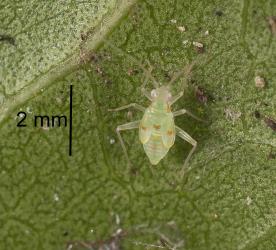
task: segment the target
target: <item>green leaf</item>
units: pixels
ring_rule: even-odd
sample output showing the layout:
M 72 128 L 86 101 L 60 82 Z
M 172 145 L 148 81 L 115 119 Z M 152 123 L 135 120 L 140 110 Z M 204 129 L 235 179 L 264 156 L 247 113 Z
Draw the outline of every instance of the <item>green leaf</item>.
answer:
M 89 50 L 97 48 L 102 41 L 103 37 L 114 27 L 125 13 L 136 0 L 109 0 L 58 2 L 44 2 L 35 0 L 18 3 L 13 3 L 5 2 L 1 4 L 1 17 L 0 40 L 1 44 L 0 51 L 1 60 L 0 77 L 0 104 L 2 104 L 0 111 L 0 121 L 6 118 L 7 114 L 13 109 L 47 86 L 75 70 L 87 60 L 91 55 Z
M 36 1 L 24 3 L 22 8 L 6 3 L 1 4 L 3 15 L 0 46 L 1 70 L 1 85 L 0 198 L 0 249 L 65 249 L 66 244 L 79 245 L 85 241 L 98 250 L 96 242 L 105 241 L 106 245 L 119 244 L 126 249 L 184 249 L 192 250 L 219 249 L 274 249 L 276 244 L 275 155 L 276 140 L 273 119 L 275 120 L 276 42 L 267 20 L 276 8 L 275 1 L 181 1 L 140 1 L 132 7 L 126 18 L 119 22 L 133 2 L 74 2 L 69 5 L 57 1 L 57 6 Z M 203 124 L 187 116 L 177 117 L 174 122 L 199 142 L 183 179 L 179 179 L 179 171 L 192 146 L 178 138 L 166 157 L 156 166 L 151 166 L 138 139 L 138 130 L 122 132 L 135 171 L 129 170 L 115 131 L 117 125 L 140 119 L 143 113 L 133 110 L 111 113 L 108 109 L 135 102 L 148 107 L 149 102 L 141 93 L 140 87 L 146 75 L 132 56 L 145 66 L 147 59 L 153 67 L 153 76 L 164 85 L 178 71 L 195 61 L 195 65 L 184 89 L 184 96 L 173 106 L 173 110 L 185 108 L 208 122 Z M 73 155 L 68 157 L 69 127 L 34 127 L 34 115 L 66 115 L 69 120 L 69 84 L 73 84 Z M 21 110 L 27 112 L 26 127 L 16 127 L 20 119 L 16 114 Z M 105 6 L 96 21 L 90 12 L 100 3 Z M 265 87 L 257 88 L 255 82 L 256 75 L 265 78 Z M 183 83 L 179 80 L 171 89 L 174 95 L 183 89 Z M 194 46 L 193 42 L 203 43 L 204 52 Z M 106 35 L 111 31 L 108 42 L 99 47 Z M 81 41 L 81 32 L 89 35 L 86 42 Z M 119 229 L 126 233 L 121 237 L 113 234 Z M 119 48 L 121 52 L 111 47 L 109 42 Z M 59 43 L 60 49 L 50 49 Z M 70 28 L 78 31 L 70 33 Z M 153 88 L 149 82 L 147 89 Z M 78 20 L 73 22 L 72 15 Z

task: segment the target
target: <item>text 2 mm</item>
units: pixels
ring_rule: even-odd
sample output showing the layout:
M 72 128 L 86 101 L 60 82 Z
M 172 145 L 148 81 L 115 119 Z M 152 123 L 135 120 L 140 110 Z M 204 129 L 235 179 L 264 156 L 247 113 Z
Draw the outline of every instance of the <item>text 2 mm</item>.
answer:
M 65 128 L 67 125 L 67 117 L 64 115 L 54 115 L 50 116 L 46 115 L 34 115 L 33 118 L 34 124 L 33 122 L 34 126 L 35 127 L 58 127 L 64 126 Z M 25 127 L 28 125 L 24 124 L 25 119 L 27 119 L 27 115 L 26 112 L 20 111 L 17 115 L 20 119 L 19 123 L 18 121 L 17 127 Z

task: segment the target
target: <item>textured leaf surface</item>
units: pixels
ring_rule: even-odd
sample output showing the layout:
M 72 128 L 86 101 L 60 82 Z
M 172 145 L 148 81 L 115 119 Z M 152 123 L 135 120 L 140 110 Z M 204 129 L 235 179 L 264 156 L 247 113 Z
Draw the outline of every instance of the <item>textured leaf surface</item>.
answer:
M 93 241 L 108 239 L 119 227 L 128 232 L 119 243 L 126 249 L 146 249 L 146 244 L 161 246 L 160 238 L 170 241 L 175 244 L 179 243 L 179 249 L 199 250 L 212 249 L 276 249 L 275 151 L 276 143 L 275 131 L 264 122 L 266 117 L 275 119 L 276 87 L 276 41 L 267 24 L 267 17 L 275 15 L 275 1 L 214 1 L 203 4 L 199 1 L 143 1 L 134 6 L 127 17 L 115 29 L 108 40 L 123 50 L 122 54 L 106 45 L 94 53 L 86 65 L 58 80 L 49 79 L 44 86 L 50 85 L 39 94 L 29 93 L 30 100 L 13 104 L 17 109 L 9 110 L 8 119 L 1 124 L 0 159 L 1 168 L 0 183 L 0 249 L 64 249 L 67 241 Z M 152 169 L 139 141 L 137 131 L 128 131 L 123 134 L 131 160 L 136 170 L 129 173 L 123 153 L 115 133 L 116 126 L 143 117 L 139 111 L 112 113 L 107 109 L 136 102 L 147 107 L 148 101 L 141 94 L 140 87 L 145 77 L 138 65 L 126 55 L 131 54 L 144 63 L 149 60 L 154 68 L 153 75 L 164 84 L 177 71 L 195 60 L 196 64 L 186 87 L 184 97 L 172 107 L 176 110 L 184 107 L 208 121 L 208 125 L 198 122 L 187 116 L 176 118 L 176 123 L 198 141 L 198 147 L 182 182 L 178 177 L 183 161 L 192 147 L 178 138 L 166 158 L 158 165 Z M 69 114 L 69 83 L 74 84 L 73 139 L 73 157 L 68 157 L 68 128 L 34 128 L 32 116 L 40 114 Z M 0 57 L 7 58 L 4 64 L 7 75 L 15 73 L 10 82 L 3 78 L 4 96 L 30 84 L 41 68 L 33 64 L 31 79 L 18 64 L 11 68 L 8 62 L 13 60 L 2 46 L 14 46 L 6 42 L 1 44 Z M 16 115 L 19 110 L 27 111 L 26 128 L 18 128 Z M 254 78 L 259 75 L 265 77 L 266 85 L 263 89 L 256 88 Z M 193 41 L 204 44 L 204 54 L 199 53 L 193 45 Z M 62 55 L 73 53 L 75 46 L 69 47 L 60 51 Z M 173 95 L 183 88 L 179 80 L 173 87 Z M 25 60 L 21 67 L 27 67 L 32 63 Z M 58 65 L 56 61 L 50 60 L 52 68 Z M 40 70 L 44 72 L 50 69 L 45 66 Z M 185 32 L 180 31 L 182 26 L 186 28 Z M 15 58 L 20 57 L 15 49 Z
M 1 12 L 0 40 L 1 44 L 0 51 L 1 66 L 0 71 L 0 121 L 6 118 L 7 114 L 14 108 L 36 94 L 39 90 L 74 70 L 87 60 L 90 55 L 89 50 L 94 49 L 98 46 L 102 39 L 120 19 L 128 9 L 135 1 L 133 0 L 99 0 L 94 1 L 59 1 L 54 3 L 50 2 L 36 1 L 14 2 L 6 1 L 0 4 Z

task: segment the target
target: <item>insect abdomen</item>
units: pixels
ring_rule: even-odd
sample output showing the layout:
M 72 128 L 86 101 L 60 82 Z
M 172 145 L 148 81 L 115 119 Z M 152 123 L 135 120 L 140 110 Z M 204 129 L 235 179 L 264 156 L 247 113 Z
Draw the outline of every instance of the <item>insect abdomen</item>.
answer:
M 155 165 L 159 163 L 159 162 L 167 153 L 169 149 L 164 146 L 162 138 L 160 135 L 155 135 L 153 134 L 148 141 L 144 144 L 143 145 L 145 151 L 151 163 L 151 164 Z

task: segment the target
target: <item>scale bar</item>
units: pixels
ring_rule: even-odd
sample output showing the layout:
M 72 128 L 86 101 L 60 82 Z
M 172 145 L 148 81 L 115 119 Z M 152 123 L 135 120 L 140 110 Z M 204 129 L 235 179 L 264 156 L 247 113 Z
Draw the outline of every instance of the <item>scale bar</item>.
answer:
M 69 132 L 69 156 L 72 156 L 72 116 L 73 100 L 72 102 L 73 94 L 73 85 L 70 85 L 70 117 Z

